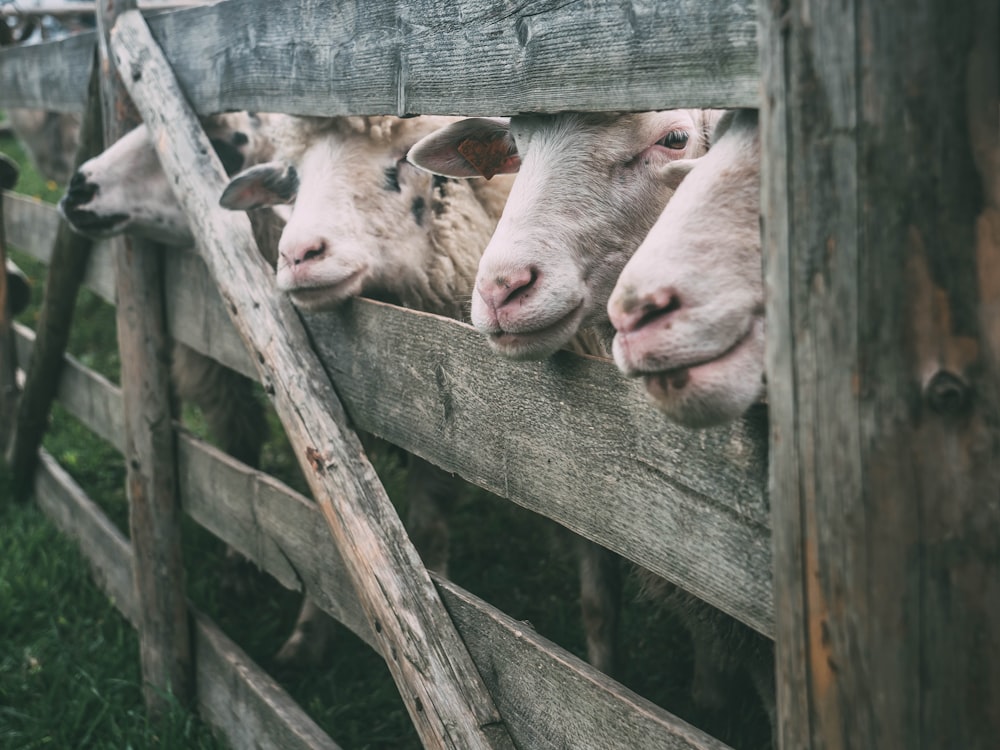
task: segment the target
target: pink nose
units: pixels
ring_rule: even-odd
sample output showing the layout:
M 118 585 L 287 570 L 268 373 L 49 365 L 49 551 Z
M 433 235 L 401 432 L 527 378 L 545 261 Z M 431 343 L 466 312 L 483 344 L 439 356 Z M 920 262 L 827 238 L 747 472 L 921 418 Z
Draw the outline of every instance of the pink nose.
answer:
M 680 296 L 671 288 L 660 288 L 651 293 L 638 295 L 628 293 L 617 295 L 609 307 L 610 320 L 617 331 L 623 334 L 633 333 L 655 322 L 662 322 L 669 328 L 671 316 L 681 308 Z
M 507 305 L 523 297 L 536 283 L 538 279 L 538 271 L 533 265 L 510 272 L 505 275 L 499 275 L 489 279 L 480 280 L 477 285 L 477 290 L 480 296 L 489 308 L 495 312 Z
M 324 256 L 327 251 L 327 246 L 324 240 L 320 239 L 310 241 L 301 243 L 282 250 L 281 255 L 289 266 L 297 266 L 301 264 Z

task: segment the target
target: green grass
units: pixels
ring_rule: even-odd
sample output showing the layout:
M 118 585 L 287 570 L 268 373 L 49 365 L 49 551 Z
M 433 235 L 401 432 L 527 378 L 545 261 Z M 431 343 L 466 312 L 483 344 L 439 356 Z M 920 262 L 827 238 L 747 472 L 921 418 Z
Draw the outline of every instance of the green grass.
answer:
M 59 536 L 34 506 L 7 506 L 0 514 L 0 748 L 202 748 L 223 746 L 198 718 L 176 706 L 161 724 L 151 725 L 142 706 L 136 634 L 94 585 L 73 545 Z M 573 545 L 550 524 L 472 487 L 458 503 L 452 518 L 452 577 L 459 584 L 578 655 L 584 655 Z M 295 674 L 279 675 L 285 688 L 334 740 L 350 750 L 406 750 L 420 745 L 383 661 L 362 642 L 341 627 L 326 661 Z M 629 580 L 622 623 L 623 683 L 737 748 L 762 748 L 768 736 L 767 722 L 748 686 L 735 686 L 736 703 L 725 712 L 707 713 L 692 706 L 688 688 L 691 677 L 690 647 L 686 634 L 668 613 L 638 600 L 634 582 Z M 225 565 L 223 544 L 190 521 L 184 525 L 184 554 L 190 598 L 257 662 L 267 669 L 294 622 L 300 598 L 262 574 L 249 595 L 240 596 L 220 588 L 218 571 Z M 56 405 L 44 445 L 124 532 L 128 528 L 122 457 Z M 113 308 L 84 290 L 78 301 L 69 350 L 85 364 L 116 382 L 119 375 Z M 273 411 L 270 415 L 272 437 L 262 454 L 262 468 L 301 491 L 305 488 Z M 19 319 L 32 326 L 37 318 L 45 269 L 22 254 L 12 254 L 34 281 L 33 304 Z M 376 467 L 394 501 L 402 507 L 404 471 L 391 459 L 376 459 Z M 25 167 L 17 190 L 52 200 L 59 195 Z M 195 432 L 204 436 L 204 424 L 196 410 L 184 408 L 183 421 Z M 26 164 L 22 153 L 8 141 L 0 140 L 0 149 Z M 0 494 L 6 479 L 0 464 Z

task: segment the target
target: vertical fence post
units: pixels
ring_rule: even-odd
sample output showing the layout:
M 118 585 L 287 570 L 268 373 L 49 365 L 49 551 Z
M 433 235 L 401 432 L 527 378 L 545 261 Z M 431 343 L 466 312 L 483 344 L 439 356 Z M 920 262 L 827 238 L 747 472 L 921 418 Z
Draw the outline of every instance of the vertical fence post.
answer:
M 782 748 L 963 748 L 994 748 L 1000 735 L 1000 127 L 1000 32 L 996 0 L 850 0 L 840 3 L 775 0 L 759 4 L 765 99 L 762 112 L 762 206 L 768 302 L 768 375 L 771 416 L 771 472 L 780 735 Z
M 0 456 L 5 451 L 11 435 L 11 427 L 17 403 L 16 355 L 9 301 L 9 293 L 6 274 L 6 240 L 3 210 L 3 198 L 2 191 L 12 189 L 17 182 L 19 171 L 16 163 L 0 153 Z
M 65 221 L 60 221 L 46 277 L 44 297 L 36 328 L 36 338 L 24 386 L 17 409 L 15 430 L 8 451 L 15 499 L 25 500 L 31 492 L 39 450 L 48 422 L 49 413 L 57 390 L 77 297 L 89 259 L 93 243 L 91 238 L 75 233 Z M 81 130 L 80 142 L 74 162 L 74 169 L 101 151 L 103 143 L 99 75 L 95 52 L 88 92 L 88 99 Z
M 166 707 L 164 694 L 169 691 L 183 703 L 190 703 L 193 690 L 192 656 L 180 540 L 181 511 L 177 496 L 176 451 L 170 408 L 169 341 L 166 332 L 161 250 L 157 246 L 127 238 L 115 248 L 117 295 L 117 320 L 126 431 L 125 455 L 137 602 L 140 654 L 147 707 L 155 715 Z M 102 0 L 98 5 L 98 31 L 106 143 L 110 144 L 140 121 L 108 53 L 108 37 L 114 21 L 121 13 L 137 7 L 136 0 Z

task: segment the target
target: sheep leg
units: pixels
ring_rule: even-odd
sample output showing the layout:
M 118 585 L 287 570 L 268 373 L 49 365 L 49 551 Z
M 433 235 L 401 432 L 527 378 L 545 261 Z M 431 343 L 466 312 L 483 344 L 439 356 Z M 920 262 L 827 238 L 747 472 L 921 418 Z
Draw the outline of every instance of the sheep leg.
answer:
M 303 602 L 292 633 L 274 657 L 276 664 L 285 668 L 296 669 L 319 663 L 323 660 L 335 629 L 336 621 L 328 615 L 307 597 L 303 597 Z
M 588 661 L 596 668 L 609 675 L 615 675 L 617 670 L 617 643 L 622 591 L 620 564 L 618 556 L 593 542 L 577 537 L 576 544 L 580 582 L 581 613 L 586 640 Z

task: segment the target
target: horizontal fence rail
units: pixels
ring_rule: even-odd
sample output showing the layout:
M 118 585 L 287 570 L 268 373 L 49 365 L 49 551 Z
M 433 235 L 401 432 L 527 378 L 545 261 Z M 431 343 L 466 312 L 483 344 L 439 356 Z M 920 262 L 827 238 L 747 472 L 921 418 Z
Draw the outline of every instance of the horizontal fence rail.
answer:
M 510 363 L 495 356 L 471 327 L 451 320 L 368 301 L 357 301 L 342 312 L 306 316 L 319 354 L 355 424 L 499 494 L 544 515 L 658 573 L 765 634 L 771 635 L 773 618 L 768 509 L 766 499 L 766 431 L 761 421 L 750 417 L 729 428 L 693 432 L 668 424 L 611 363 L 565 353 L 546 363 Z M 186 250 L 167 256 L 168 322 L 174 338 L 254 379 L 258 376 L 199 257 Z M 55 209 L 31 202 L 4 200 L 11 243 L 39 257 L 43 254 L 33 241 L 32 222 L 57 221 Z M 88 284 L 106 298 L 113 285 L 105 248 L 95 246 Z
M 183 9 L 150 17 L 149 24 L 190 102 L 200 114 L 243 109 L 313 115 L 410 113 L 488 115 L 568 110 L 604 111 L 699 107 L 756 107 L 760 97 L 755 4 L 749 0 L 683 0 L 667 3 L 568 3 L 563 0 L 537 0 L 517 5 L 479 0 L 382 0 L 354 0 L 333 4 L 296 0 L 231 0 L 207 6 Z M 0 51 L 0 107 L 34 107 L 58 110 L 82 110 L 95 34 L 85 33 L 68 39 Z
M 624 750 L 638 747 L 668 750 L 726 750 L 724 745 L 628 690 L 512 618 L 444 579 L 434 581 L 477 667 L 482 674 L 519 747 L 546 749 L 595 746 Z M 377 643 L 351 585 L 342 557 L 330 543 L 317 505 L 264 473 L 251 469 L 182 430 L 178 442 L 180 490 L 185 512 L 289 588 L 302 589 L 322 608 L 375 648 Z M 68 357 L 58 397 L 68 411 L 120 450 L 125 440 L 120 389 Z M 75 538 L 86 537 L 85 551 L 95 546 L 104 561 L 97 565 L 98 577 L 112 579 L 106 589 L 127 614 L 131 611 L 131 577 L 124 578 L 120 565 L 128 566 L 127 541 L 102 542 L 102 536 L 121 536 L 95 507 L 77 520 L 79 502 L 59 511 L 49 510 L 41 500 L 48 513 L 70 514 L 60 528 L 77 527 Z M 16 326 L 20 361 L 29 360 L 33 336 L 28 328 Z M 43 471 L 62 471 L 49 458 Z M 203 665 L 199 657 L 199 691 Z M 44 485 L 39 494 L 50 496 Z

